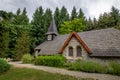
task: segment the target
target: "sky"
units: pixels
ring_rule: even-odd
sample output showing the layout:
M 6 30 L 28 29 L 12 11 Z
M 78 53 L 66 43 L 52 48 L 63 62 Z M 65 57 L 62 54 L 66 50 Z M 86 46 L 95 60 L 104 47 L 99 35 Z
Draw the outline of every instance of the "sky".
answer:
M 34 13 L 36 9 L 40 6 L 42 6 L 44 9 L 49 8 L 54 11 L 56 7 L 62 8 L 60 7 L 65 6 L 70 14 L 74 5 L 75 6 L 77 10 L 78 11 L 81 7 L 84 13 L 87 18 L 91 17 L 92 18 L 98 18 L 100 14 L 103 14 L 105 12 L 110 12 L 111 7 L 114 6 L 120 10 L 120 0 L 0 0 L 0 10 L 4 10 L 6 11 L 15 13 L 18 8 L 23 9 L 25 7 L 27 10 L 27 14 L 31 21 L 32 19 L 33 13 Z

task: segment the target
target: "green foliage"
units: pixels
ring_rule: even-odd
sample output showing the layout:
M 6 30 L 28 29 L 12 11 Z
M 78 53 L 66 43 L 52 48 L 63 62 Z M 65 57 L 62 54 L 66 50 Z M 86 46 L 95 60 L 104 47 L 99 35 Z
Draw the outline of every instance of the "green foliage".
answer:
M 30 43 L 29 38 L 28 32 L 21 32 L 21 36 L 17 39 L 16 47 L 15 45 L 16 55 L 15 60 L 21 60 L 22 56 L 27 53 L 29 53 L 30 49 L 30 45 L 29 41 Z
M 9 38 L 8 29 L 5 25 L 0 22 L 0 57 L 6 57 L 6 54 L 8 50 L 9 42 Z
M 59 32 L 60 21 L 61 17 L 60 19 L 60 11 L 58 7 L 57 6 L 54 13 L 54 17 L 56 25 L 56 26 Z
M 103 28 L 101 29 L 105 28 L 112 27 L 114 26 L 114 18 L 109 14 L 105 13 L 99 17 L 98 23 L 98 27 L 95 28 L 99 29 Z
M 74 70 L 81 71 L 95 73 L 105 73 L 105 66 L 102 65 L 102 64 L 90 61 L 79 61 L 72 63 L 70 67 L 67 69 Z
M 0 74 L 2 74 L 4 72 L 8 71 L 10 67 L 10 66 L 4 59 L 0 58 Z
M 57 55 L 53 56 L 38 56 L 35 60 L 35 64 L 38 65 L 52 66 L 55 67 L 62 67 L 63 65 L 66 61 L 66 59 L 62 56 Z
M 107 69 L 107 73 L 118 75 L 120 76 L 120 64 L 116 62 L 110 62 Z
M 119 9 L 118 9 L 113 6 L 112 6 L 110 14 L 113 18 L 114 22 L 114 26 L 117 25 L 118 22 L 119 24 L 120 20 L 120 16 Z
M 86 27 L 85 26 L 83 23 L 83 19 L 82 18 L 78 19 L 75 19 L 71 21 L 67 21 L 62 24 L 61 23 L 60 34 L 66 34 L 74 31 L 79 32 L 80 32 L 84 31 Z
M 15 16 L 14 14 L 14 18 L 12 22 L 12 23 L 16 25 L 27 25 L 29 22 L 29 18 L 28 20 L 26 8 L 25 7 L 21 13 L 21 11 L 19 7 L 18 10 L 17 9 Z
M 35 13 L 34 13 L 32 22 L 31 22 L 33 26 L 32 25 L 31 33 L 31 37 L 33 40 L 32 41 L 33 47 L 35 47 L 41 43 L 45 40 L 45 34 L 48 28 L 51 21 L 52 15 L 52 11 L 49 9 L 48 8 L 45 12 L 45 14 L 43 9 L 42 6 L 40 6 L 40 7 L 36 9 Z
M 69 15 L 67 10 L 64 5 L 61 9 L 60 11 L 59 8 L 56 8 L 55 12 L 54 13 L 54 17 L 57 27 L 59 33 L 59 31 L 61 26 L 59 26 L 65 22 L 63 21 L 68 21 L 69 19 Z
M 22 63 L 32 63 L 33 59 L 33 56 L 29 55 L 31 54 L 26 54 L 24 55 L 23 55 L 22 59 Z
M 72 63 L 68 63 L 64 64 L 64 67 L 70 70 L 80 71 L 94 73 L 105 73 L 117 75 L 120 75 L 120 63 L 115 62 L 111 62 L 107 65 L 105 65 L 98 63 L 90 61 L 82 61 L 78 60 L 78 61 Z
M 81 8 L 80 8 L 78 16 L 78 18 L 85 18 L 84 14 Z
M 77 14 L 75 6 L 74 6 L 71 13 L 71 20 L 75 19 L 76 17 L 77 19 Z
M 43 32 L 47 32 L 49 26 L 51 21 L 52 21 L 52 13 L 51 9 L 49 9 L 47 8 L 44 14 L 44 23 L 45 31 Z

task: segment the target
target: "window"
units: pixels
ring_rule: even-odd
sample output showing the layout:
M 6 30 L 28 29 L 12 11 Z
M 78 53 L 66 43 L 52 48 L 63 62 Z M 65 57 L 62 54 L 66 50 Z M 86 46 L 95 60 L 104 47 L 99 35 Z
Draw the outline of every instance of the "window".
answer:
M 83 54 L 81 53 L 82 51 L 80 46 L 77 46 L 77 57 L 79 57 Z
M 52 40 L 52 35 L 48 35 L 47 38 L 47 40 Z
M 40 50 L 40 48 L 38 51 L 39 54 Z
M 71 56 L 72 58 L 73 54 L 73 47 L 69 47 L 69 56 Z

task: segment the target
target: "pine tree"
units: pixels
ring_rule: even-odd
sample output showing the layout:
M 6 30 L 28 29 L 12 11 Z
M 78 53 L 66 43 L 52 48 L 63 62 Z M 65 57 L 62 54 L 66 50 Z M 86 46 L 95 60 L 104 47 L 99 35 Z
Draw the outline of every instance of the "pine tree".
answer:
M 15 47 L 16 55 L 15 59 L 17 60 L 21 60 L 22 56 L 25 54 L 29 53 L 30 51 L 30 43 L 29 36 L 28 32 L 24 31 L 21 31 L 21 35 L 20 36 L 17 40 L 16 46 Z
M 52 11 L 48 8 L 47 8 L 44 14 L 44 21 L 45 33 L 47 32 L 49 26 L 51 21 L 52 21 Z
M 93 21 L 93 29 L 96 29 L 97 28 L 97 24 L 98 24 L 97 20 L 94 16 Z
M 72 19 L 77 18 L 77 14 L 75 6 L 74 6 L 72 10 L 71 16 L 71 20 L 74 20 Z
M 63 6 L 60 11 L 60 17 L 59 22 L 58 33 L 59 31 L 61 23 L 62 25 L 64 21 L 68 21 L 69 19 L 69 15 L 67 9 Z
M 114 21 L 114 26 L 116 26 L 119 21 L 120 23 L 120 17 L 119 10 L 113 6 L 112 6 L 110 14 L 112 18 L 113 16 L 115 23 Z
M 16 15 L 20 15 L 21 11 L 19 7 L 17 11 L 16 10 Z
M 22 21 L 21 24 L 23 25 L 27 25 L 29 22 L 29 17 L 28 19 L 26 8 L 24 8 L 22 13 L 21 16 Z
M 78 14 L 78 18 L 83 18 L 84 20 L 85 17 L 83 12 L 81 8 L 80 9 Z
M 33 26 L 32 25 L 31 35 L 33 39 L 32 41 L 33 43 L 32 42 L 33 46 L 34 47 L 38 45 L 44 41 L 45 39 L 45 29 L 46 29 L 44 25 L 44 14 L 42 6 L 40 6 L 40 7 L 36 9 L 35 13 L 34 13 L 32 22 L 31 22 Z
M 25 7 L 21 13 L 21 11 L 19 7 L 18 10 L 17 9 L 16 14 L 14 18 L 13 23 L 15 25 L 27 25 L 29 22 L 29 18 L 28 18 L 26 9 Z
M 101 29 L 115 26 L 115 21 L 113 17 L 108 13 L 104 13 L 102 16 L 101 14 L 98 20 L 98 22 L 97 29 Z
M 56 7 L 54 14 L 55 24 L 56 22 L 57 29 L 59 29 L 60 25 L 60 11 L 58 7 Z

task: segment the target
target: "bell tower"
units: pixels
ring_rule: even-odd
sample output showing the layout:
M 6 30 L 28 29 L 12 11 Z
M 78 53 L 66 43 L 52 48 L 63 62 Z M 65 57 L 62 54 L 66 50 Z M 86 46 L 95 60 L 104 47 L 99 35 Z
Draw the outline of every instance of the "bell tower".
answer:
M 58 34 L 57 28 L 53 17 L 53 20 L 51 22 L 47 32 L 46 35 L 48 41 L 54 40 L 54 39 Z

